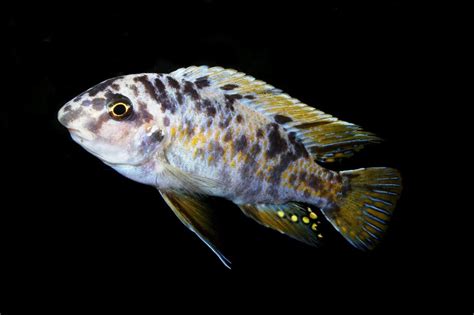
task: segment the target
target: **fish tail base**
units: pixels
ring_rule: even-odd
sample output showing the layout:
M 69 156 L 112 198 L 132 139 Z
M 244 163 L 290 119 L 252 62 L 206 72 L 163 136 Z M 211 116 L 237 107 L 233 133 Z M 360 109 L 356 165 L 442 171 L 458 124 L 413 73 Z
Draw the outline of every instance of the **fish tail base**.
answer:
M 379 242 L 385 233 L 402 188 L 400 173 L 396 169 L 381 167 L 361 169 L 340 172 L 344 183 L 341 190 L 333 203 L 329 203 L 322 210 L 323 213 L 337 230 L 355 247 L 362 250 L 366 250 L 373 249 Z

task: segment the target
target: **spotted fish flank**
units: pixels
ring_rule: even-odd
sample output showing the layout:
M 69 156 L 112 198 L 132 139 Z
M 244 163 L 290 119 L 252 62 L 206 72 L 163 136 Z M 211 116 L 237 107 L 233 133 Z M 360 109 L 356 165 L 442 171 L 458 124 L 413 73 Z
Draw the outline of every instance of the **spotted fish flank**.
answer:
M 351 244 L 360 249 L 372 249 L 383 236 L 401 190 L 400 174 L 392 168 L 373 168 L 336 172 L 322 167 L 316 161 L 330 162 L 351 156 L 365 145 L 380 141 L 376 136 L 302 103 L 270 85 L 235 70 L 204 66 L 179 69 L 169 74 L 147 73 L 117 77 L 102 82 L 68 102 L 58 113 L 59 121 L 70 130 L 72 138 L 89 152 L 128 178 L 158 188 L 164 199 L 180 220 L 201 238 L 218 256 L 225 265 L 231 265 L 220 250 L 219 226 L 212 224 L 213 211 L 202 199 L 207 195 L 225 198 L 237 204 L 245 214 L 260 223 L 310 245 L 318 245 L 323 236 L 318 215 L 310 208 L 301 207 L 301 203 L 314 205 Z

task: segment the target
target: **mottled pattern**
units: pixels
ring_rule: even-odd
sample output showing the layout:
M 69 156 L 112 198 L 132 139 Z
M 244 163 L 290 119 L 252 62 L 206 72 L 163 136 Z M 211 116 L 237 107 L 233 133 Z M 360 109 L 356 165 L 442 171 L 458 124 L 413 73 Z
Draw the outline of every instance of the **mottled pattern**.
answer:
M 171 143 L 167 151 L 168 160 L 173 164 L 188 172 L 212 178 L 224 184 L 212 194 L 231 199 L 239 203 L 283 203 L 291 200 L 312 201 L 312 203 L 326 203 L 320 197 L 331 198 L 330 189 L 322 184 L 330 172 L 319 167 L 312 160 L 304 146 L 296 137 L 294 133 L 287 133 L 281 125 L 292 120 L 282 115 L 271 118 L 265 116 L 242 103 L 243 96 L 232 91 L 239 86 L 235 84 L 227 84 L 217 89 L 213 87 L 212 80 L 207 77 L 201 77 L 193 81 L 185 77 L 173 77 L 167 74 L 167 80 L 163 81 L 165 86 L 158 89 L 181 95 L 183 99 L 179 101 L 175 97 L 176 113 L 169 117 L 170 123 L 166 131 L 171 135 Z M 313 173 L 312 181 L 306 176 L 306 172 Z M 315 184 L 314 178 L 319 178 L 320 185 Z
M 284 125 L 292 121 L 290 117 L 280 114 L 267 116 L 247 106 L 245 102 L 253 101 L 256 97 L 251 93 L 241 94 L 237 92 L 242 87 L 237 83 L 226 83 L 220 86 L 207 75 L 196 76 L 171 74 L 143 74 L 119 77 L 104 81 L 76 97 L 73 102 L 82 105 L 74 108 L 65 106 L 63 121 L 69 123 L 81 116 L 86 108 L 95 110 L 94 119 L 88 119 L 84 124 L 84 128 L 95 135 L 105 131 L 114 123 L 106 112 L 107 104 L 122 100 L 133 105 L 133 114 L 121 124 L 129 128 L 139 128 L 143 126 L 153 131 L 143 131 L 146 139 L 137 145 L 143 152 L 144 144 L 163 143 L 167 161 L 172 165 L 188 173 L 209 178 L 222 184 L 208 194 L 226 197 L 238 203 L 284 203 L 291 200 L 302 201 L 323 205 L 334 198 L 333 187 L 341 184 L 341 180 L 337 173 L 326 170 L 320 167 L 313 161 L 305 147 L 293 132 L 286 132 Z M 125 130 L 121 138 L 130 137 L 130 130 Z M 278 91 L 270 89 L 271 94 Z
M 310 208 L 302 209 L 297 203 L 303 202 L 320 207 L 331 223 L 357 248 L 371 248 L 378 236 L 384 229 L 382 225 L 388 218 L 401 189 L 399 173 L 394 169 L 373 168 L 338 173 L 322 168 L 313 159 L 328 162 L 351 155 L 365 144 L 379 139 L 354 125 L 344 122 L 299 102 L 270 85 L 230 69 L 199 67 L 190 67 L 167 74 L 150 73 L 122 76 L 103 81 L 82 93 L 62 107 L 58 114 L 59 121 L 69 129 L 73 139 L 88 151 L 125 176 L 138 182 L 157 187 L 174 211 L 196 210 L 201 204 L 194 194 L 224 197 L 238 204 L 242 211 L 259 222 L 306 243 L 316 245 L 322 236 L 318 229 L 317 215 Z M 206 219 L 201 215 L 188 218 L 192 229 L 225 261 L 206 238 L 203 226 L 193 223 L 195 219 Z M 183 203 L 176 207 L 182 198 Z

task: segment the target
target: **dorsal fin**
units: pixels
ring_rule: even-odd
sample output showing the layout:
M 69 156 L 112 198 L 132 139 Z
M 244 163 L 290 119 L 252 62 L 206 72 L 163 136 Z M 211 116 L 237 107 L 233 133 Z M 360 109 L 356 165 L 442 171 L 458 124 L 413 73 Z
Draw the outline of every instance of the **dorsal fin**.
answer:
M 211 86 L 217 88 L 230 95 L 236 94 L 240 95 L 239 101 L 244 104 L 265 115 L 283 126 L 289 132 L 295 132 L 296 137 L 302 142 L 315 159 L 324 162 L 332 162 L 337 159 L 352 156 L 354 152 L 359 151 L 365 144 L 378 142 L 382 140 L 371 133 L 363 131 L 359 126 L 343 121 L 307 105 L 264 82 L 232 69 L 224 69 L 220 67 L 192 66 L 191 67 L 178 69 L 171 75 L 184 78 L 191 81 L 198 81 L 203 78 L 209 80 Z

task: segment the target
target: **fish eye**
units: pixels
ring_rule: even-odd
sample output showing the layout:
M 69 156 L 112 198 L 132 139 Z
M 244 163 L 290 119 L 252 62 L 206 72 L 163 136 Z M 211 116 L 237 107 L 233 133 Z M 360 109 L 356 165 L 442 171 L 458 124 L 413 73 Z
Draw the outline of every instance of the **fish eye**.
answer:
M 127 102 L 123 101 L 116 101 L 118 102 L 111 103 L 108 107 L 108 112 L 111 117 L 116 120 L 122 120 L 130 116 L 130 115 L 133 111 L 133 109 L 131 105 Z

